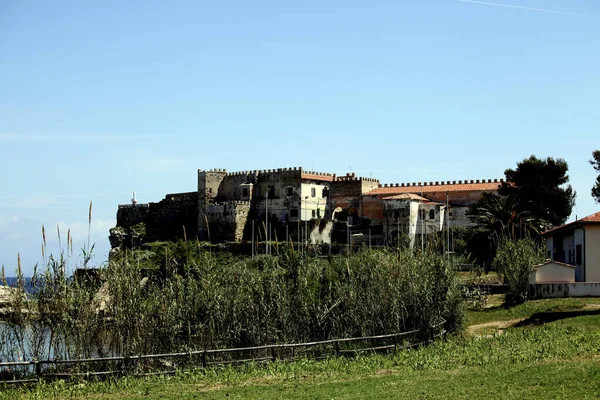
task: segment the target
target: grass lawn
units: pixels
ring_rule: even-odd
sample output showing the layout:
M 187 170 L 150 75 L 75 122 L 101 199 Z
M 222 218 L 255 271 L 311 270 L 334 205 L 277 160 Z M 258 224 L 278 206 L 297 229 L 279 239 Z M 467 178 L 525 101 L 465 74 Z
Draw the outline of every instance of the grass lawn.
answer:
M 600 298 L 576 298 L 550 299 L 530 301 L 518 306 L 507 309 L 502 306 L 503 300 L 503 295 L 494 295 L 489 298 L 487 308 L 475 309 L 467 310 L 467 325 L 481 324 L 493 321 L 503 321 L 529 317 L 537 313 L 556 313 L 578 311 L 582 311 L 585 309 L 591 309 L 596 305 L 600 306 Z
M 523 320 L 516 326 L 508 328 L 504 334 L 487 337 L 455 336 L 423 348 L 386 355 L 373 354 L 350 359 L 336 358 L 318 361 L 276 362 L 260 366 L 250 365 L 238 368 L 228 367 L 182 373 L 176 376 L 141 379 L 122 378 L 115 381 L 80 384 L 57 382 L 39 385 L 28 389 L 0 389 L 0 398 L 17 398 L 170 399 L 358 399 L 373 398 L 411 399 L 494 398 L 504 399 L 565 398 L 600 398 L 600 311 L 596 305 L 600 304 L 600 299 L 560 299 L 535 301 L 511 309 L 491 308 L 484 311 L 469 311 L 469 320 L 479 323 L 519 318 Z

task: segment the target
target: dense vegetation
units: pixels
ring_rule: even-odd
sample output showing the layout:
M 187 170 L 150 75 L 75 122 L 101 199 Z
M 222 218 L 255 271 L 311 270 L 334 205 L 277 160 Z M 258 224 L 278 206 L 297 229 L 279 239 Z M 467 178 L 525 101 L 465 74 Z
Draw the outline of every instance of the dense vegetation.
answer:
M 143 354 L 209 348 L 244 346 L 390 333 L 425 328 L 443 318 L 447 321 L 447 329 L 454 329 L 462 323 L 461 303 L 456 274 L 445 258 L 428 251 L 421 252 L 364 249 L 353 255 L 322 258 L 303 256 L 289 246 L 280 246 L 278 255 L 241 258 L 224 257 L 203 250 L 198 243 L 179 243 L 153 247 L 152 251 L 122 253 L 101 269 L 97 277 L 82 274 L 72 279 L 65 277 L 66 258 L 49 258 L 45 270 L 32 278 L 34 290 L 28 301 L 17 295 L 13 317 L 0 332 L 0 357 L 4 360 L 57 357 L 72 358 L 111 354 Z
M 575 193 L 569 183 L 568 168 L 566 161 L 552 158 L 540 159 L 532 155 L 518 163 L 516 169 L 506 169 L 505 174 L 506 180 L 500 187 L 497 193 L 485 193 L 478 201 L 471 205 L 467 213 L 474 226 L 470 228 L 466 237 L 468 251 L 474 262 L 488 269 L 492 268 L 498 247 L 504 239 L 516 240 L 524 238 L 539 239 L 542 232 L 554 226 L 563 224 L 571 214 L 575 200 Z
M 494 261 L 497 271 L 502 274 L 508 286 L 508 290 L 505 299 L 505 306 L 512 306 L 526 302 L 529 294 L 529 277 L 532 267 L 542 262 L 545 258 L 545 249 L 530 239 L 512 240 L 505 238 L 500 244 Z
M 598 299 L 553 299 L 534 301 L 509 309 L 493 308 L 468 312 L 469 318 L 477 323 L 518 318 L 521 322 L 502 333 L 483 337 L 453 336 L 446 342 L 437 342 L 429 346 L 388 355 L 368 355 L 355 358 L 332 358 L 324 360 L 304 360 L 290 363 L 281 361 L 260 365 L 247 365 L 237 368 L 229 366 L 201 371 L 186 371 L 173 376 L 164 376 L 141 379 L 127 378 L 83 384 L 71 384 L 61 381 L 40 384 L 30 388 L 0 391 L 0 398 L 98 398 L 107 399 L 140 398 L 154 399 L 165 398 L 254 398 L 259 399 L 294 398 L 303 399 L 326 398 L 437 398 L 441 399 L 454 398 L 597 398 L 600 391 L 600 368 L 597 361 L 597 351 L 600 346 Z
M 600 203 L 600 150 L 595 150 L 592 154 L 592 158 L 589 163 L 591 164 L 598 174 L 595 181 L 593 188 L 592 186 L 591 195 L 595 199 L 596 203 Z

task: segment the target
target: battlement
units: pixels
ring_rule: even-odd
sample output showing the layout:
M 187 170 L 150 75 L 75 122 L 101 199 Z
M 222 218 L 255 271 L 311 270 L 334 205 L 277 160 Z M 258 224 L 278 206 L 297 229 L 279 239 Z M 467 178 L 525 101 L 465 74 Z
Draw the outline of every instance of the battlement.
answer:
M 379 184 L 380 188 L 411 187 L 421 187 L 452 186 L 485 184 L 496 183 L 499 185 L 504 182 L 504 179 L 475 179 L 477 180 L 439 181 L 402 183 L 388 184 Z
M 250 206 L 250 202 L 248 201 L 241 201 L 235 200 L 237 201 L 228 201 L 211 203 L 207 205 L 207 209 L 208 208 L 215 206 L 229 206 L 233 205 L 236 206 L 240 206 L 245 205 Z
M 344 176 L 336 176 L 334 173 L 333 177 L 335 182 L 363 181 L 366 182 L 379 182 L 379 180 L 374 178 L 360 177 L 356 177 L 355 173 L 348 173 Z
M 297 173 L 303 171 L 302 167 L 289 167 L 285 168 L 253 170 L 236 171 L 227 173 L 227 176 L 245 176 L 252 175 L 256 176 L 264 174 L 279 173 L 286 173 L 293 172 Z
M 120 204 L 118 205 L 118 209 L 137 208 L 148 208 L 150 207 L 150 203 L 140 203 L 134 204 L 128 203 L 130 204 Z
M 214 169 L 207 170 L 199 169 L 198 170 L 199 173 L 227 173 L 227 169 L 214 168 Z

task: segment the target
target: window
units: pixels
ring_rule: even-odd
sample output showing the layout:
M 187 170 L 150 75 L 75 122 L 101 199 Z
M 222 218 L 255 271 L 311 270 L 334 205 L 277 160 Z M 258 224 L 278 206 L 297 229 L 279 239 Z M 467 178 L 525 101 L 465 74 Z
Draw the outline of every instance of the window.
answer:
M 400 212 L 399 210 L 395 210 L 394 213 L 394 219 L 398 220 L 400 217 Z
M 423 209 L 420 214 L 421 214 L 421 219 L 424 220 L 425 220 L 426 216 L 426 211 Z
M 316 210 L 312 210 L 312 218 L 315 218 L 316 216 Z
M 316 197 L 316 188 L 311 188 L 311 197 Z
M 582 246 L 583 245 L 579 244 L 577 245 L 576 246 L 576 264 L 581 265 L 582 263 Z
M 275 198 L 275 187 L 273 186 L 269 186 L 268 193 L 268 197 L 271 199 Z
M 286 190 L 286 195 L 288 196 L 292 196 L 294 192 L 294 188 L 292 187 L 287 187 Z
M 244 197 L 248 197 L 248 188 L 243 188 L 242 191 L 242 196 Z
M 211 193 L 213 192 L 212 188 L 209 188 L 209 193 L 213 194 Z
M 435 212 L 432 208 L 429 213 L 429 219 L 433 220 L 434 218 L 435 220 Z
M 290 213 L 291 218 L 298 218 L 298 209 L 292 209 L 291 208 Z
M 322 198 L 326 198 L 329 197 L 329 189 L 326 187 L 322 189 Z

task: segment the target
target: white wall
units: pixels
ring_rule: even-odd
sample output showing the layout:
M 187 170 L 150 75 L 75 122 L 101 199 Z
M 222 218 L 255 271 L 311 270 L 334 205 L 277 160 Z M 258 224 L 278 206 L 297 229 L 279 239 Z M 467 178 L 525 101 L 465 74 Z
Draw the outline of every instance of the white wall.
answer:
M 309 220 L 313 218 L 313 209 L 315 212 L 315 218 L 319 216 L 324 219 L 327 202 L 327 198 L 322 198 L 323 190 L 329 186 L 322 183 L 315 183 L 311 182 L 309 183 L 301 183 L 301 199 L 302 203 L 301 210 L 301 220 Z M 312 196 L 312 189 L 315 188 L 315 197 Z
M 589 225 L 585 227 L 585 262 L 586 274 L 585 275 L 586 282 L 600 282 L 600 225 Z
M 554 263 L 549 263 L 539 267 L 530 273 L 530 283 L 560 282 L 572 283 L 575 282 L 575 268 Z
M 449 219 L 451 228 L 453 226 L 461 226 L 468 227 L 474 225 L 465 213 L 469 210 L 469 206 L 456 206 L 450 205 L 450 213 L 452 213 Z

